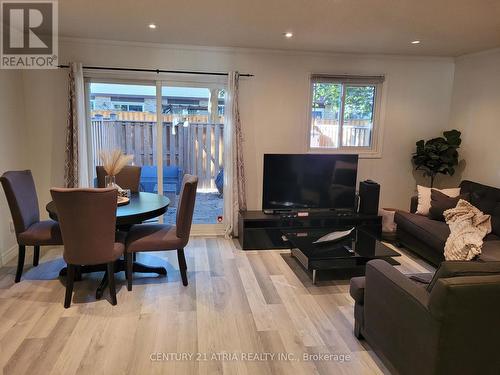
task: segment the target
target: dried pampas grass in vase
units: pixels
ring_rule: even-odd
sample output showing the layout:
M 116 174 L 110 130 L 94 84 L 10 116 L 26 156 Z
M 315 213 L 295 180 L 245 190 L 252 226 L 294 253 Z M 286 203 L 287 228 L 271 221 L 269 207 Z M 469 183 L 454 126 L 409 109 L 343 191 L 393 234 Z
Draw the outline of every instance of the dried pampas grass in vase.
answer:
M 120 187 L 117 186 L 115 182 L 115 176 L 128 164 L 133 160 L 133 155 L 126 155 L 119 149 L 112 150 L 103 150 L 99 153 L 102 163 L 103 167 L 107 174 L 105 177 L 105 187 L 117 187 L 120 191 Z

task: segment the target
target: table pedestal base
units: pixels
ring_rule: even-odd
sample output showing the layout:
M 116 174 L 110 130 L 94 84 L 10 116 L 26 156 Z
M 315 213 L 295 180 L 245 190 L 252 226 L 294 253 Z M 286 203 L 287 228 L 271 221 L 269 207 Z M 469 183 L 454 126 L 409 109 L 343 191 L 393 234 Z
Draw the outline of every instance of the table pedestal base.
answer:
M 81 281 L 81 274 L 85 273 L 100 272 L 105 272 L 104 276 L 101 282 L 96 291 L 96 299 L 100 299 L 102 296 L 104 291 L 108 284 L 107 264 L 101 264 L 97 265 L 85 265 L 78 267 L 79 269 L 76 274 L 75 281 Z M 154 267 L 148 266 L 138 262 L 133 262 L 133 272 L 142 273 L 155 273 L 159 275 L 167 275 L 167 270 L 163 267 Z M 126 261 L 121 259 L 120 259 L 115 262 L 114 273 L 125 271 L 126 267 Z M 59 276 L 64 277 L 67 275 L 67 268 L 65 267 L 59 271 Z

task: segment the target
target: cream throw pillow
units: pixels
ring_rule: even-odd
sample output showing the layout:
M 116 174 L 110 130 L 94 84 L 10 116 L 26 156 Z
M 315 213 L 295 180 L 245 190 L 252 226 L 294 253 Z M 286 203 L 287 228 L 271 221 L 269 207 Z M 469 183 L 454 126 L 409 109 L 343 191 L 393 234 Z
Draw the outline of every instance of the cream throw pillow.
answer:
M 428 216 L 431 205 L 431 188 L 417 185 L 418 199 L 418 204 L 416 213 L 421 215 Z M 461 188 L 451 188 L 447 189 L 434 189 L 450 197 L 457 197 L 460 193 Z

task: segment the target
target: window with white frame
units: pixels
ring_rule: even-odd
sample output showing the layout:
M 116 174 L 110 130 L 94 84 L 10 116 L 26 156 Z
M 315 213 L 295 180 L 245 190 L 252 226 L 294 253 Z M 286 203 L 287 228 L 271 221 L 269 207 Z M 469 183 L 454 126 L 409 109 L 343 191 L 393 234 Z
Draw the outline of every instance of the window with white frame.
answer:
M 380 108 L 380 97 L 381 87 L 384 80 L 384 76 L 339 76 L 311 75 L 311 96 L 309 142 L 309 149 L 319 150 L 354 151 L 359 153 L 376 151 L 376 137 Z

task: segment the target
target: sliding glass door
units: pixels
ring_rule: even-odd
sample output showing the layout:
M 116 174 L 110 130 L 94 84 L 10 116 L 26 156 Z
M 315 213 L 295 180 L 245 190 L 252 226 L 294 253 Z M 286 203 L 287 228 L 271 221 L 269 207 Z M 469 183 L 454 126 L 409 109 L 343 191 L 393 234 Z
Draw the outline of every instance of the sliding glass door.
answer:
M 163 219 L 165 223 L 175 223 L 178 206 L 179 195 L 184 174 L 188 173 L 198 176 L 199 180 L 193 223 L 193 232 L 200 231 L 204 233 L 222 234 L 224 230 L 224 205 L 223 201 L 224 163 L 224 109 L 225 91 L 223 85 L 212 84 L 182 83 L 171 84 L 167 81 L 159 81 L 142 83 L 131 81 L 115 83 L 111 81 L 92 81 L 87 85 L 89 93 L 89 132 L 90 166 L 92 178 L 95 182 L 95 166 L 100 165 L 99 154 L 101 150 L 121 149 L 124 153 L 134 156 L 133 163 L 142 167 L 140 187 L 142 191 L 163 194 L 169 197 L 171 204 Z
M 175 219 L 178 199 L 179 186 L 170 182 L 186 173 L 197 175 L 199 179 L 193 222 L 195 224 L 210 226 L 222 226 L 223 218 L 223 140 L 224 92 L 222 88 L 214 87 L 186 85 L 169 85 L 165 82 L 161 90 L 162 98 L 163 133 L 162 145 L 164 184 L 164 192 L 174 204 L 167 214 L 166 221 L 170 222 Z

